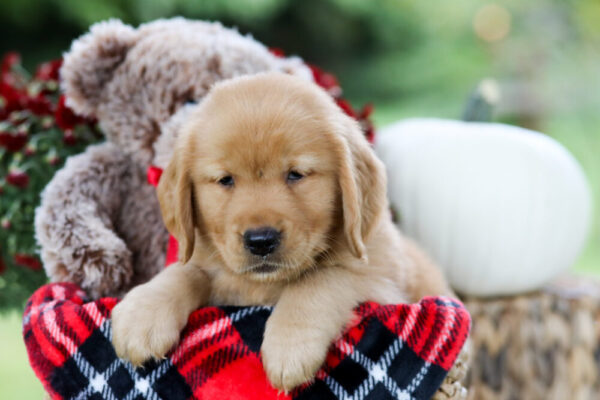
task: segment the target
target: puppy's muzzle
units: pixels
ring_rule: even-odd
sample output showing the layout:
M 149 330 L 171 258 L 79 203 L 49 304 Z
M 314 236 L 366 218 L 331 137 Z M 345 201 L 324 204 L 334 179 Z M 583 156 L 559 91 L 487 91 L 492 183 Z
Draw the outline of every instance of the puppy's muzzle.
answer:
M 252 255 L 265 256 L 274 252 L 280 244 L 281 236 L 281 232 L 271 227 L 261 227 L 256 229 L 250 229 L 246 231 L 243 236 L 244 246 Z

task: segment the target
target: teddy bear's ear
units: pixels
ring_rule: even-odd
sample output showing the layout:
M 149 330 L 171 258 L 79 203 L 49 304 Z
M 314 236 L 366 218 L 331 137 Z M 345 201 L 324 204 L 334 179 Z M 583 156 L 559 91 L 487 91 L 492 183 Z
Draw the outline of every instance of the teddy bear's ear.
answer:
M 64 56 L 64 61 L 60 72 L 62 83 L 62 88 L 66 95 L 68 105 L 77 113 L 84 116 L 93 116 L 99 103 L 104 86 L 110 81 L 114 71 L 123 61 L 128 51 L 136 42 L 138 35 L 134 28 L 116 19 L 112 19 L 94 24 L 88 33 L 74 41 L 69 51 Z

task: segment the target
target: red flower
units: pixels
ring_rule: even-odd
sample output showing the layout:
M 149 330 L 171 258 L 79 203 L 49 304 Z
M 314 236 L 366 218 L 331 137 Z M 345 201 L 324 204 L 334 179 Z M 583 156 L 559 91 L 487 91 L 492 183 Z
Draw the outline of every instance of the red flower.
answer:
M 27 132 L 23 131 L 19 131 L 15 133 L 7 132 L 0 132 L 0 146 L 4 147 L 10 152 L 16 152 L 22 149 L 26 144 L 28 139 Z
M 373 104 L 366 104 L 360 112 L 356 112 L 349 102 L 341 97 L 342 91 L 338 80 L 335 75 L 331 74 L 312 64 L 306 64 L 310 69 L 316 84 L 327 91 L 335 100 L 338 105 L 346 114 L 359 122 L 367 140 L 372 144 L 374 141 L 374 127 L 369 118 L 373 111 Z M 280 48 L 270 48 L 269 50 L 275 57 L 284 57 L 285 53 Z
M 319 86 L 323 88 L 330 93 L 333 97 L 337 97 L 341 96 L 342 91 L 338 81 L 334 75 L 324 71 L 318 67 L 313 65 L 307 64 L 311 70 L 315 81 Z
M 373 104 L 369 103 L 364 106 L 359 115 L 359 118 L 362 119 L 368 119 L 372 113 L 374 109 Z
M 372 144 L 374 144 L 375 135 L 375 131 L 372 123 L 368 120 L 361 120 L 362 124 L 363 131 L 368 142 Z
M 13 87 L 6 79 L 2 78 L 0 81 L 0 95 L 3 99 L 3 105 L 0 111 L 0 119 L 4 119 L 13 111 L 17 111 L 23 109 L 27 101 L 27 95 L 23 92 Z
M 341 98 L 336 100 L 336 102 L 338 105 L 346 114 L 355 119 L 359 119 L 356 113 L 349 102 L 346 100 Z
M 358 113 L 356 112 L 349 102 L 344 99 L 340 98 L 335 101 L 338 105 L 346 114 L 355 119 L 360 123 L 362 129 L 365 136 L 370 143 L 374 143 L 374 133 L 375 135 L 374 127 L 372 123 L 369 118 L 373 111 L 373 105 L 369 104 L 365 105 L 362 110 Z
M 62 59 L 54 60 L 40 64 L 37 68 L 35 75 L 36 79 L 44 81 L 52 80 L 57 81 L 59 80 L 59 71 L 62 64 Z
M 281 58 L 285 57 L 285 52 L 280 48 L 269 48 L 269 52 L 275 56 Z
M 15 263 L 35 271 L 40 270 L 42 266 L 41 262 L 35 257 L 22 253 L 16 253 L 13 258 Z
M 77 144 L 77 139 L 75 135 L 74 134 L 72 129 L 65 129 L 63 133 L 63 141 L 66 145 L 71 146 L 75 146 L 73 145 Z
M 7 54 L 6 52 L 0 63 L 0 72 L 2 75 L 6 74 L 10 72 L 14 66 L 21 63 L 21 58 L 19 54 L 15 52 L 8 52 Z
M 54 116 L 55 114 L 56 125 L 62 129 L 65 130 L 73 129 L 76 125 L 87 122 L 84 118 L 77 116 L 71 109 L 66 106 L 66 99 L 64 95 L 61 95 Z
M 50 101 L 45 97 L 41 93 L 35 97 L 31 97 L 27 98 L 26 104 L 26 108 L 30 110 L 34 114 L 39 116 L 46 115 L 52 115 L 52 105 Z
M 33 113 L 37 115 L 52 115 L 52 105 L 48 98 L 44 97 L 41 93 L 34 97 L 30 97 L 24 89 L 22 90 L 17 88 L 11 84 L 10 80 L 4 75 L 0 81 L 0 95 L 5 100 L 1 111 L 0 112 L 0 119 L 5 119 L 11 112 L 24 109 L 28 109 Z
M 28 186 L 29 180 L 29 176 L 23 171 L 19 169 L 11 169 L 6 177 L 6 181 L 10 184 L 19 188 L 24 188 Z
M 373 105 L 369 103 L 369 104 L 365 105 L 359 114 L 358 118 L 360 122 L 368 142 L 374 143 L 374 138 L 375 132 L 373 124 L 369 118 L 372 113 L 374 108 Z
M 320 68 L 314 65 L 310 64 L 305 64 L 308 66 L 312 73 L 314 81 L 321 87 L 328 91 L 332 96 L 337 97 L 341 95 L 341 88 L 337 79 L 333 74 L 326 72 Z M 281 58 L 285 57 L 285 53 L 282 49 L 273 47 L 274 48 L 269 48 L 269 52 L 275 56 Z

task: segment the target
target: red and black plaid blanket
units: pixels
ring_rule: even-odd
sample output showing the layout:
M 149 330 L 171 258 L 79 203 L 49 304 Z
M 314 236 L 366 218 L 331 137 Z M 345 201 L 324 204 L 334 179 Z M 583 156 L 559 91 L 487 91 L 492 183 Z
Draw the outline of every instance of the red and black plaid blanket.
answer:
M 117 358 L 111 344 L 110 311 L 119 300 L 110 297 L 88 302 L 84 292 L 71 283 L 47 284 L 35 292 L 27 304 L 23 322 L 23 333 L 31 365 L 52 399 L 254 399 L 258 400 L 279 399 L 429 399 L 436 391 L 461 350 L 470 329 L 470 316 L 461 303 L 452 299 L 440 297 L 427 297 L 417 304 L 381 306 L 375 303 L 365 303 L 356 309 L 356 320 L 331 347 L 325 363 L 313 383 L 305 385 L 288 394 L 279 393 L 268 382 L 261 363 L 259 352 L 265 323 L 271 312 L 270 307 L 204 307 L 191 314 L 178 346 L 162 362 L 150 362 L 138 369 Z

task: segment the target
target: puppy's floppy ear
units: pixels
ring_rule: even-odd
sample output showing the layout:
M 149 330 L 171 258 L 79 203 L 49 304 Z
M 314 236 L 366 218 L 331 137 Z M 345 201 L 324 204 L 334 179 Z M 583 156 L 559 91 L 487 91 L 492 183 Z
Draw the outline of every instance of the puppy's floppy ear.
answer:
M 341 191 L 344 223 L 344 232 L 351 251 L 358 258 L 366 258 L 366 251 L 364 242 L 387 208 L 386 191 L 386 181 L 385 168 L 374 152 L 365 138 L 358 122 L 344 115 L 344 118 L 337 122 L 339 156 L 340 160 L 339 173 L 338 177 Z
M 183 151 L 176 149 L 173 157 L 161 177 L 157 189 L 158 197 L 164 222 L 169 232 L 177 239 L 179 248 L 179 257 L 180 261 L 185 262 L 189 261 L 193 253 L 195 238 L 195 223 L 193 189 L 192 181 L 190 177 Z

